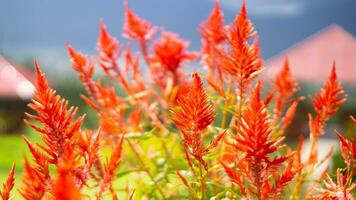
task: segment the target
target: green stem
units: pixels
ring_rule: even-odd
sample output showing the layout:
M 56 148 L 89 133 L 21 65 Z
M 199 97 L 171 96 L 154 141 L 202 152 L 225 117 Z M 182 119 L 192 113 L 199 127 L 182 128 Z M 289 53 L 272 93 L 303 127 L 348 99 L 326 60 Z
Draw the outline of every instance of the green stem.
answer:
M 141 157 L 141 156 L 134 146 L 130 140 L 127 140 L 130 147 L 138 159 L 139 163 L 140 161 L 141 166 L 143 169 L 147 174 L 153 183 L 155 187 L 155 189 L 159 192 L 163 199 L 167 199 L 164 194 L 163 192 L 156 181 L 155 181 L 154 177 L 150 171 L 148 169 L 145 164 L 145 163 Z
M 203 163 L 199 162 L 199 166 L 200 178 L 200 184 L 201 188 L 200 186 L 201 192 L 201 199 L 204 200 L 205 198 L 205 184 L 203 174 L 202 164 Z

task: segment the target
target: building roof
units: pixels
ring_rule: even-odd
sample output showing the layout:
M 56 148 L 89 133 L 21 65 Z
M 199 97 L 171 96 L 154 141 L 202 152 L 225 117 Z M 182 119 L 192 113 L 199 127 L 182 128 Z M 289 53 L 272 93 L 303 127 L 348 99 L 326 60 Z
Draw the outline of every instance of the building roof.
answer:
M 297 80 L 307 82 L 322 82 L 326 80 L 330 72 L 334 60 L 335 60 L 337 72 L 339 80 L 345 83 L 356 84 L 356 38 L 347 32 L 341 27 L 337 25 L 332 25 L 309 37 L 268 60 L 266 63 L 266 69 L 263 76 L 268 78 L 275 77 L 275 74 L 280 70 L 283 65 L 286 55 L 288 58 L 292 74 Z
M 18 65 L 13 64 L 4 58 L 5 57 L 0 56 L 0 98 L 11 98 L 30 99 L 35 89 L 34 85 L 32 81 L 34 80 L 34 75 L 30 72 L 24 68 L 22 68 Z

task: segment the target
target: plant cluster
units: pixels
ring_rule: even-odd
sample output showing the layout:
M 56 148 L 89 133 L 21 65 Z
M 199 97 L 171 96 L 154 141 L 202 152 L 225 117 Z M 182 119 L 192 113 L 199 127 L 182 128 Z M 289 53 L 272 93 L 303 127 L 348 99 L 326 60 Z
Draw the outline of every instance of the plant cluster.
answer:
M 87 92 L 82 98 L 97 114 L 99 122 L 97 129 L 91 130 L 81 128 L 85 116 L 76 116 L 78 108 L 72 107 L 52 89 L 36 60 L 37 89 L 29 106 L 33 111 L 25 122 L 41 135 L 42 142 L 34 144 L 23 135 L 32 156 L 32 161 L 25 157 L 21 184 L 17 187 L 21 196 L 26 200 L 56 199 L 181 199 L 353 199 L 356 183 L 351 179 L 356 173 L 356 142 L 345 138 L 336 130 L 347 168 L 337 170 L 336 181 L 332 179 L 326 170 L 318 177 L 313 176 L 314 171 L 331 155 L 332 151 L 324 158 L 318 158 L 318 140 L 325 133 L 324 128 L 329 119 L 346 99 L 346 95 L 337 79 L 335 63 L 327 81 L 311 100 L 315 111 L 309 114 L 310 151 L 306 159 L 302 159 L 303 137 L 295 150 L 284 143 L 284 133 L 293 120 L 299 103 L 305 99 L 296 95 L 300 88 L 291 74 L 287 60 L 269 87 L 265 87 L 257 78 L 263 69 L 257 34 L 248 16 L 245 3 L 236 17 L 229 25 L 225 25 L 224 16 L 218 1 L 208 17 L 199 28 L 202 47 L 200 52 L 188 51 L 189 43 L 176 34 L 163 29 L 159 29 L 133 12 L 124 0 L 125 14 L 123 36 L 137 44 L 139 51 L 135 53 L 131 52 L 130 43 L 123 44 L 109 34 L 102 20 L 97 45 L 98 55 L 90 57 L 76 50 L 68 43 L 67 49 L 72 65 Z M 183 70 L 184 63 L 200 60 L 206 71 L 205 77 L 195 72 L 189 78 Z M 3 200 L 11 199 L 10 192 L 14 186 L 14 165 L 0 193 Z M 108 79 L 96 79 L 94 75 L 99 68 Z M 356 120 L 351 117 L 352 122 L 356 127 Z M 147 73 L 142 73 L 141 69 L 146 69 Z

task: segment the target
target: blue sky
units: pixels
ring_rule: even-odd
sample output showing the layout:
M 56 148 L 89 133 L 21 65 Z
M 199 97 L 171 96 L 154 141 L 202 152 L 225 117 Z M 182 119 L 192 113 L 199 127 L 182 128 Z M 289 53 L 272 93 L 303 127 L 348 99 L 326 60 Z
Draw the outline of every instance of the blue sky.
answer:
M 64 43 L 68 41 L 78 48 L 88 53 L 94 53 L 100 18 L 104 20 L 111 33 L 121 39 L 121 31 L 123 19 L 123 8 L 120 0 L 63 0 L 59 1 L 45 0 L 1 0 L 0 7 L 0 51 L 8 55 L 19 58 L 37 56 L 41 60 L 56 65 L 66 65 L 68 62 L 60 62 L 67 59 L 65 52 Z M 356 36 L 356 0 L 247 0 L 248 12 L 260 36 L 263 57 L 268 58 L 327 26 L 335 23 L 340 25 L 352 34 Z M 185 39 L 191 40 L 191 48 L 197 50 L 200 42 L 200 37 L 197 32 L 197 27 L 208 15 L 214 4 L 214 0 L 128 0 L 133 10 L 157 25 L 178 33 Z M 225 13 L 226 22 L 230 22 L 239 10 L 241 5 L 241 0 L 221 0 L 222 7 Z

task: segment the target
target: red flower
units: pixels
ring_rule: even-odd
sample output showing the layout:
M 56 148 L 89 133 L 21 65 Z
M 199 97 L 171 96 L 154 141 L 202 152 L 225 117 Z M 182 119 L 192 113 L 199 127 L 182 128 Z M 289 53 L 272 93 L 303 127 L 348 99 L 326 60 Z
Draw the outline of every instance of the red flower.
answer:
M 49 87 L 46 79 L 41 71 L 37 61 L 35 62 L 37 77 L 37 89 L 34 95 L 32 103 L 28 105 L 31 109 L 37 113 L 37 115 L 26 113 L 28 117 L 37 121 L 43 125 L 43 127 L 38 126 L 33 123 L 26 120 L 25 121 L 28 125 L 37 131 L 42 134 L 42 137 L 46 146 L 41 147 L 50 157 L 49 162 L 54 164 L 58 162 L 58 158 L 62 156 L 64 151 L 63 147 L 64 147 L 66 143 L 70 142 L 74 134 L 79 131 L 81 125 L 84 118 L 84 116 L 79 117 L 74 121 L 75 116 L 78 109 L 73 107 L 68 108 L 68 102 L 60 97 L 56 92 Z
M 245 91 L 252 79 L 256 77 L 263 69 L 262 65 L 262 61 L 258 44 L 258 40 L 256 38 L 251 46 L 248 41 L 254 36 L 254 29 L 252 25 L 247 16 L 247 13 L 245 3 L 242 6 L 240 13 L 234 20 L 234 24 L 229 27 L 229 32 L 227 40 L 231 48 L 226 52 L 219 52 L 222 57 L 222 64 L 223 68 L 227 73 L 233 77 L 238 84 L 239 94 L 242 99 Z
M 29 161 L 25 158 L 24 166 L 24 170 L 22 178 L 22 185 L 19 190 L 19 193 L 27 200 L 33 200 L 42 199 L 46 191 L 47 186 L 47 182 L 45 177 L 43 173 L 42 173 L 32 166 L 30 165 Z
M 237 127 L 237 135 L 232 135 L 234 142 L 232 144 L 236 151 L 239 151 L 243 153 L 242 157 L 236 157 L 235 166 L 239 171 L 226 164 L 222 163 L 227 173 L 240 188 L 242 192 L 246 190 L 243 184 L 246 180 L 251 184 L 247 189 L 259 199 L 264 199 L 261 197 L 267 197 L 273 193 L 274 188 L 270 184 L 270 177 L 281 168 L 283 162 L 285 162 L 291 155 L 277 157 L 272 159 L 270 155 L 282 147 L 280 144 L 284 137 L 271 138 L 272 128 L 269 119 L 269 115 L 264 103 L 260 98 L 261 88 L 261 83 L 258 82 L 250 97 L 250 101 L 247 107 L 243 112 Z M 285 172 L 288 173 L 276 180 L 281 181 L 278 187 L 280 189 L 285 185 L 284 181 L 288 182 L 290 178 L 285 176 L 289 176 L 289 172 Z M 280 180 L 281 178 L 286 180 Z
M 337 111 L 340 105 L 346 101 L 346 96 L 340 84 L 337 79 L 335 63 L 334 61 L 331 73 L 327 81 L 324 86 L 315 96 L 312 100 L 312 102 L 316 115 L 313 119 L 310 114 L 310 130 L 312 135 L 317 137 L 320 135 L 324 134 L 323 128 L 330 116 L 334 115 Z
M 281 129 L 282 131 L 286 129 L 293 119 L 296 111 L 297 106 L 300 101 L 304 99 L 304 96 L 297 99 L 291 99 L 295 94 L 300 89 L 298 83 L 294 79 L 291 74 L 289 66 L 288 58 L 286 57 L 283 67 L 277 75 L 274 81 L 273 88 L 276 94 L 276 102 L 274 110 L 273 123 L 277 125 L 280 119 L 281 121 Z M 287 110 L 284 117 L 282 119 L 283 110 L 287 103 L 290 103 L 290 107 Z
M 317 199 L 322 200 L 327 199 L 334 200 L 338 200 L 342 199 L 343 200 L 352 200 L 354 199 L 353 194 L 353 192 L 356 187 L 356 183 L 353 182 L 351 176 L 343 175 L 340 170 L 339 168 L 337 171 L 337 180 L 336 184 L 328 175 L 326 181 L 324 181 L 325 187 L 326 188 L 317 188 L 318 194 L 314 196 L 313 195 L 313 199 Z
M 172 110 L 173 114 L 173 120 L 180 129 L 182 133 L 184 140 L 186 151 L 194 157 L 198 161 L 203 164 L 207 170 L 207 166 L 203 158 L 203 156 L 208 153 L 211 149 L 216 147 L 221 140 L 225 134 L 225 131 L 222 132 L 217 136 L 213 139 L 208 147 L 204 147 L 203 140 L 203 130 L 213 122 L 215 118 L 215 112 L 214 107 L 210 104 L 202 83 L 200 76 L 196 73 L 192 73 L 193 82 L 185 86 L 180 92 L 177 97 L 177 103 L 180 108 L 179 110 Z M 187 156 L 188 163 L 190 163 L 188 154 Z
M 154 43 L 153 47 L 154 55 L 151 59 L 151 61 L 158 64 L 163 67 L 167 70 L 173 72 L 171 73 L 176 73 L 177 70 L 181 65 L 184 61 L 191 61 L 197 58 L 197 53 L 193 52 L 187 52 L 186 50 L 188 46 L 188 42 L 183 41 L 178 35 L 170 32 L 163 31 L 159 39 Z
M 216 0 L 215 6 L 213 10 L 211 12 L 207 20 L 202 23 L 199 28 L 199 32 L 203 37 L 205 41 L 210 42 L 216 44 L 223 42 L 225 40 L 224 19 L 224 15 L 221 9 L 219 4 L 219 0 Z
M 10 193 L 14 186 L 14 182 L 15 182 L 14 176 L 15 164 L 13 164 L 10 172 L 6 180 L 3 185 L 2 190 L 0 190 L 0 196 L 2 199 L 3 200 L 10 200 Z
M 202 43 L 202 59 L 203 63 L 208 69 L 207 75 L 207 79 L 210 79 L 215 82 L 215 77 L 217 77 L 218 83 L 222 84 L 223 80 L 222 75 L 221 62 L 220 57 L 218 53 L 219 49 L 223 47 L 223 43 L 226 39 L 226 35 L 224 27 L 224 16 L 219 4 L 219 0 L 217 0 L 214 8 L 211 12 L 207 20 L 202 23 L 199 28 L 199 33 L 203 36 Z
M 83 199 L 81 194 L 80 191 L 75 184 L 72 174 L 67 171 L 59 171 L 58 176 L 54 182 L 51 193 L 52 193 L 55 199 L 62 200 L 75 200 L 73 199 L 79 200 Z
M 283 67 L 277 75 L 274 82 L 274 88 L 282 98 L 286 99 L 290 98 L 299 90 L 299 86 L 298 84 L 292 76 L 290 70 L 288 59 L 286 56 L 285 61 Z
M 100 25 L 100 29 L 98 42 L 97 47 L 100 53 L 101 61 L 102 62 L 109 61 L 117 59 L 119 53 L 118 52 L 119 43 L 117 39 L 113 37 L 107 32 L 106 27 L 103 21 L 101 21 Z
M 157 27 L 152 27 L 151 23 L 141 18 L 129 8 L 127 1 L 127 0 L 124 1 L 125 13 L 125 19 L 123 29 L 123 36 L 129 39 L 133 40 L 137 40 L 142 42 L 146 42 L 150 40 L 155 35 L 157 31 Z
M 356 142 L 353 138 L 350 140 L 349 140 L 344 137 L 337 131 L 336 132 L 337 136 L 338 135 L 340 141 L 341 151 L 342 149 L 342 154 L 345 160 L 345 163 L 349 166 L 351 166 L 356 167 Z M 355 119 L 351 116 L 350 117 L 351 119 L 355 127 L 356 127 Z
M 187 132 L 201 131 L 202 130 L 212 123 L 215 117 L 214 111 L 214 107 L 210 104 L 199 75 L 196 73 L 192 73 L 193 83 L 186 86 L 180 92 L 177 97 L 177 104 L 180 106 L 181 110 L 177 111 L 173 111 L 174 115 L 174 122 L 179 126 L 182 131 Z
M 87 56 L 80 52 L 75 51 L 71 45 L 67 43 L 67 52 L 71 59 L 72 68 L 76 71 L 78 72 L 80 81 L 83 83 L 86 89 L 90 95 L 95 96 L 96 92 L 96 89 L 94 81 L 92 80 L 94 73 L 94 66 L 89 60 Z

